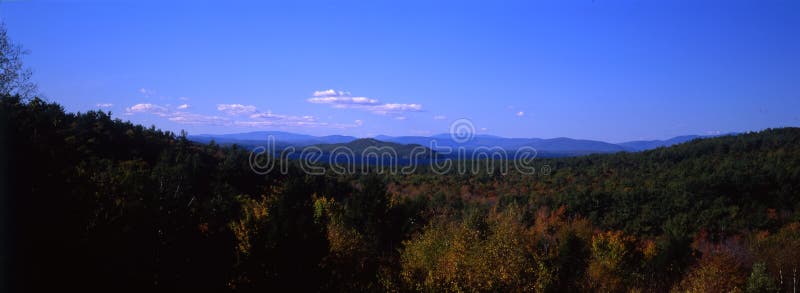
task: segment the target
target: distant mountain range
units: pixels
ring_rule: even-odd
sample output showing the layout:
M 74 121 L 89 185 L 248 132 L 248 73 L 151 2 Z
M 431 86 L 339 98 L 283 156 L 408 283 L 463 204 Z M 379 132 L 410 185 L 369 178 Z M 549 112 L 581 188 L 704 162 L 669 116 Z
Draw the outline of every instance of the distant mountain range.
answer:
M 334 151 L 340 147 L 346 147 L 356 153 L 361 153 L 366 149 L 372 147 L 380 148 L 385 147 L 389 147 L 393 149 L 401 156 L 407 156 L 412 153 L 413 149 L 416 147 L 425 147 L 418 144 L 404 144 L 382 141 L 372 138 L 361 138 L 345 143 L 321 144 L 313 145 L 319 148 L 325 153 L 329 153 Z M 425 148 L 425 154 L 429 156 L 431 155 L 429 148 Z
M 225 145 L 236 144 L 246 148 L 264 145 L 268 137 L 272 136 L 275 140 L 277 148 L 284 148 L 289 146 L 302 147 L 316 145 L 325 151 L 340 146 L 347 146 L 354 150 L 359 150 L 369 146 L 388 146 L 404 150 L 413 148 L 413 145 L 421 145 L 436 151 L 446 148 L 455 148 L 462 147 L 468 150 L 472 151 L 480 147 L 499 147 L 507 151 L 514 151 L 523 147 L 533 147 L 543 156 L 551 157 L 585 155 L 595 153 L 635 152 L 669 146 L 697 139 L 711 136 L 692 135 L 680 136 L 664 140 L 647 140 L 618 143 L 610 143 L 601 141 L 577 139 L 563 137 L 547 139 L 535 138 L 507 138 L 489 135 L 476 135 L 467 142 L 461 143 L 453 140 L 449 134 L 442 134 L 431 136 L 393 136 L 379 135 L 372 138 L 360 138 L 339 135 L 317 136 L 276 131 L 260 131 L 244 133 L 215 135 L 204 134 L 200 135 L 189 135 L 190 140 L 202 143 L 209 143 L 212 139 L 215 143 Z

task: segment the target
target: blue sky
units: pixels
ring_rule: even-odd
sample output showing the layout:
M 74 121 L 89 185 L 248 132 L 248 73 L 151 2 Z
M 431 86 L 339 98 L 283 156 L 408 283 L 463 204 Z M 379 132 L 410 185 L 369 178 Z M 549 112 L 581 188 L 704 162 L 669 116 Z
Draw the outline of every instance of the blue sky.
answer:
M 45 97 L 77 112 L 101 108 L 122 119 L 175 131 L 185 129 L 194 134 L 276 130 L 313 134 L 379 135 L 427 135 L 447 132 L 450 121 L 468 117 L 479 133 L 513 137 L 571 137 L 616 142 L 640 139 L 661 139 L 679 135 L 735 132 L 800 125 L 800 1 L 588 1 L 278 1 L 266 3 L 119 1 L 13 1 L 0 3 L 0 14 L 12 38 L 32 52 L 24 59 Z

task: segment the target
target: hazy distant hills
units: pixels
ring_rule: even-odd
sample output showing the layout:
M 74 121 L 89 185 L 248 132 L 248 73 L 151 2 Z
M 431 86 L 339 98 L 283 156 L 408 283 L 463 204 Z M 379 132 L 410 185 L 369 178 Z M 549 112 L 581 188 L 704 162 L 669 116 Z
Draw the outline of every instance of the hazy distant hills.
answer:
M 668 146 L 690 141 L 700 138 L 705 136 L 693 135 L 687 135 L 685 136 L 681 136 L 675 137 L 665 140 L 649 140 L 633 141 L 617 144 L 623 147 L 627 150 L 634 151 L 640 151 L 645 150 L 652 149 L 664 146 Z
M 413 136 L 394 137 L 384 136 L 379 136 L 375 138 L 384 141 L 407 144 L 418 144 L 431 147 L 435 149 L 438 147 L 463 147 L 467 149 L 474 149 L 480 147 L 493 147 L 497 146 L 506 150 L 514 150 L 524 147 L 533 147 L 539 151 L 563 153 L 607 153 L 625 151 L 626 149 L 619 145 L 598 141 L 563 138 L 544 139 L 536 138 L 506 138 L 494 136 L 482 135 L 476 136 L 464 143 L 459 143 L 453 140 L 448 133 L 431 137 Z M 435 141 L 435 145 L 431 143 Z
M 397 154 L 399 158 L 409 158 L 416 147 L 424 151 L 417 150 L 416 152 L 419 152 L 419 158 L 429 158 L 436 153 L 435 152 L 424 146 L 417 144 L 405 144 L 382 141 L 372 138 L 361 138 L 345 143 L 323 144 L 313 145 L 322 150 L 323 153 L 333 153 L 337 148 L 346 147 L 355 154 L 363 154 L 370 151 L 372 147 L 371 151 L 377 154 L 381 152 L 381 148 L 391 148 Z
M 601 141 L 577 139 L 563 137 L 546 139 L 538 138 L 510 138 L 488 135 L 477 135 L 468 141 L 463 143 L 455 142 L 449 134 L 441 134 L 430 136 L 393 136 L 379 135 L 372 138 L 360 139 L 355 137 L 338 135 L 322 136 L 316 136 L 276 131 L 260 131 L 243 133 L 215 135 L 190 135 L 189 139 L 202 143 L 207 143 L 213 140 L 218 144 L 236 144 L 247 148 L 266 144 L 267 137 L 272 136 L 275 140 L 277 149 L 289 146 L 302 147 L 316 145 L 325 151 L 340 146 L 347 146 L 355 151 L 370 146 L 389 146 L 400 150 L 409 151 L 415 145 L 420 145 L 431 149 L 435 151 L 450 148 L 462 147 L 471 151 L 481 147 L 499 147 L 507 151 L 514 151 L 523 147 L 533 147 L 543 156 L 571 156 L 595 153 L 612 153 L 624 151 L 634 152 L 669 146 L 709 136 L 692 135 L 680 136 L 664 140 L 647 140 L 618 143 L 610 143 Z

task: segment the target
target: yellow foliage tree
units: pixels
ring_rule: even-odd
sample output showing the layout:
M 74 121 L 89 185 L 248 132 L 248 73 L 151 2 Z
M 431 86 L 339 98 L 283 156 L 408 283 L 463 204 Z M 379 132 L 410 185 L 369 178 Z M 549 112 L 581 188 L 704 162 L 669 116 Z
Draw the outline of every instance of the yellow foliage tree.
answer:
M 412 289 L 418 291 L 442 291 L 451 292 L 474 291 L 532 291 L 534 267 L 535 263 L 527 248 L 531 245 L 528 231 L 514 211 L 492 212 L 488 220 L 489 228 L 485 236 L 480 231 L 461 222 L 443 218 L 437 219 L 426 227 L 425 231 L 415 239 L 404 242 L 404 248 L 401 257 L 403 281 Z
M 700 261 L 684 278 L 673 290 L 675 292 L 736 292 L 741 290 L 747 278 L 740 262 L 731 254 L 723 250 L 719 250 L 703 256 Z
M 618 292 L 625 291 L 632 282 L 630 278 L 634 272 L 632 269 L 635 264 L 637 259 L 636 240 L 633 236 L 625 235 L 620 231 L 607 231 L 596 235 L 592 238 L 591 249 L 592 256 L 588 270 L 588 277 L 591 285 L 595 290 L 603 292 Z

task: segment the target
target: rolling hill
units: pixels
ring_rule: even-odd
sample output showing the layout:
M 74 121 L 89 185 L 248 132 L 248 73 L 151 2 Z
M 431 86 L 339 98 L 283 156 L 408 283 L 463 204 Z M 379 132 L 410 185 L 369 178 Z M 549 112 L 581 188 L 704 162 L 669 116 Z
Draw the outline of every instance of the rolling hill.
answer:
M 213 141 L 218 144 L 227 145 L 236 144 L 246 148 L 264 145 L 270 136 L 274 138 L 278 149 L 282 149 L 289 146 L 299 147 L 314 146 L 332 148 L 345 145 L 357 149 L 362 149 L 367 145 L 396 147 L 401 154 L 405 148 L 409 150 L 414 147 L 405 145 L 420 145 L 436 151 L 445 151 L 449 149 L 463 148 L 470 152 L 484 148 L 500 147 L 509 153 L 524 147 L 531 147 L 537 150 L 541 157 L 556 157 L 575 156 L 599 153 L 636 152 L 674 145 L 710 136 L 691 135 L 679 136 L 664 140 L 646 140 L 617 143 L 611 143 L 594 140 L 578 139 L 563 137 L 545 139 L 539 138 L 508 138 L 490 135 L 477 135 L 465 143 L 456 141 L 447 133 L 430 136 L 393 136 L 379 135 L 372 138 L 360 138 L 340 135 L 318 136 L 275 131 L 259 131 L 254 132 L 216 135 L 212 134 L 190 135 L 189 139 L 196 142 L 207 143 Z

